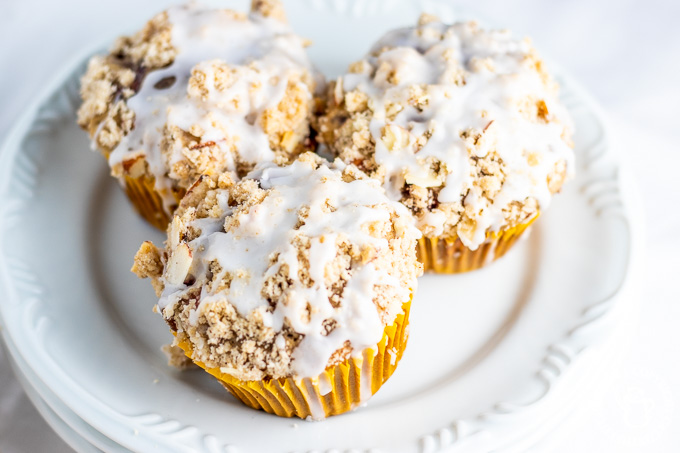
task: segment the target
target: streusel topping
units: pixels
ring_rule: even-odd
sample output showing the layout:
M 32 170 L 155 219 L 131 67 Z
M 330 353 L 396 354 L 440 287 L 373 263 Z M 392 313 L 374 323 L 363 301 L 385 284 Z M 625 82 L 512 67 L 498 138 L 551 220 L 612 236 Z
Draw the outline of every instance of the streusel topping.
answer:
M 513 38 L 508 31 L 483 30 L 473 22 L 445 25 L 432 16 L 423 15 L 416 27 L 392 31 L 380 39 L 366 58 L 351 65 L 348 73 L 329 85 L 325 114 L 317 121 L 321 141 L 346 162 L 351 162 L 383 182 L 389 196 L 404 203 L 413 213 L 423 234 L 428 237 L 460 238 L 467 247 L 475 249 L 485 241 L 486 233 L 516 226 L 547 207 L 552 196 L 573 172 L 573 152 L 571 148 L 571 119 L 558 97 L 558 86 L 547 73 L 530 42 Z
M 93 57 L 83 78 L 81 92 L 83 103 L 78 113 L 78 123 L 91 134 L 94 143 L 109 159 L 113 176 L 139 177 L 146 174 L 155 178 L 156 188 L 164 198 L 169 214 L 175 202 L 170 189 L 187 188 L 205 171 L 235 171 L 242 177 L 260 161 L 286 162 L 306 149 L 313 98 L 317 81 L 305 51 L 306 41 L 294 34 L 286 23 L 279 0 L 256 0 L 249 15 L 229 10 L 215 10 L 196 5 L 173 7 L 155 17 L 137 34 L 119 39 L 109 55 Z
M 337 161 L 330 164 L 309 152 L 290 165 L 282 167 L 270 163 L 261 165 L 237 183 L 228 174 L 201 178 L 183 200 L 169 228 L 165 252 L 147 242 L 136 255 L 133 271 L 142 277 L 151 277 L 160 296 L 159 309 L 174 331 L 192 344 L 194 359 L 243 380 L 256 380 L 268 377 L 315 377 L 328 367 L 377 344 L 416 288 L 416 279 L 423 270 L 416 258 L 416 242 L 420 235 L 409 212 L 403 205 L 389 200 L 377 180 L 368 177 L 354 166 Z

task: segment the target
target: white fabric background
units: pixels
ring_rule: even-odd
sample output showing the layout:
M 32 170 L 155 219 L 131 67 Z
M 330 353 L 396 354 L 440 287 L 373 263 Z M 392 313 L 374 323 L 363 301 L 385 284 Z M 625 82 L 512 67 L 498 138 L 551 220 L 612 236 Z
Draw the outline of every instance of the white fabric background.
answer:
M 637 325 L 627 342 L 627 354 L 621 369 L 611 370 L 611 380 L 534 450 L 555 452 L 648 451 L 663 452 L 680 451 L 680 439 L 675 428 L 680 424 L 680 364 L 678 360 L 680 299 L 677 282 L 680 269 L 680 128 L 677 124 L 680 118 L 680 2 L 665 0 L 556 1 L 524 0 L 464 0 L 456 3 L 533 39 L 538 48 L 583 84 L 608 112 L 624 147 L 620 151 L 634 170 L 643 200 L 644 210 L 636 215 L 645 216 L 647 261 Z M 4 137 L 19 113 L 56 69 L 74 53 L 90 43 L 114 37 L 121 29 L 130 30 L 170 2 L 162 0 L 133 1 L 49 0 L 0 0 L 0 140 Z M 29 403 L 0 352 L 0 453 L 66 452 L 71 451 L 49 428 Z M 632 402 L 646 400 L 644 407 L 636 409 Z

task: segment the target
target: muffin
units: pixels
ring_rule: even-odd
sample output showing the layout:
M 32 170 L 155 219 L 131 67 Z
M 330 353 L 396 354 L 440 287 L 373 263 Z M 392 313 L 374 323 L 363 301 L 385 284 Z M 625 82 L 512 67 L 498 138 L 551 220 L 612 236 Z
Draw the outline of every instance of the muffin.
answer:
M 416 27 L 393 30 L 378 41 L 364 59 L 350 65 L 349 72 L 329 84 L 324 110 L 316 125 L 320 141 L 345 162 L 353 164 L 382 182 L 390 199 L 401 201 L 412 212 L 423 235 L 419 243 L 419 257 L 426 269 L 441 273 L 463 272 L 478 268 L 503 255 L 547 206 L 573 172 L 572 122 L 558 95 L 558 85 L 551 77 L 529 41 L 515 39 L 508 31 L 486 30 L 471 22 L 448 25 L 429 15 L 422 15 Z
M 93 145 L 108 159 L 112 175 L 119 179 L 136 209 L 150 223 L 164 230 L 185 190 L 203 173 L 232 171 L 239 177 L 245 176 L 257 163 L 269 161 L 285 163 L 309 148 L 309 124 L 318 76 L 312 69 L 305 51 L 307 42 L 292 32 L 278 0 L 254 1 L 249 15 L 234 11 L 209 9 L 195 4 L 173 7 L 151 19 L 142 30 L 132 36 L 119 38 L 107 56 L 93 56 L 81 81 L 82 105 L 78 112 L 77 123 L 91 135 Z
M 193 361 L 218 379 L 237 398 L 248 406 L 281 416 L 319 419 L 351 410 L 371 397 L 394 372 L 407 343 L 410 301 L 422 268 L 416 257 L 416 246 L 420 233 L 406 207 L 388 199 L 378 182 L 339 160 L 331 164 L 308 152 L 289 165 L 262 164 L 237 183 L 229 173 L 200 178 L 188 191 L 169 226 L 165 251 L 146 241 L 136 255 L 133 270 L 139 277 L 150 277 L 159 297 L 157 308 L 176 337 L 175 342 Z

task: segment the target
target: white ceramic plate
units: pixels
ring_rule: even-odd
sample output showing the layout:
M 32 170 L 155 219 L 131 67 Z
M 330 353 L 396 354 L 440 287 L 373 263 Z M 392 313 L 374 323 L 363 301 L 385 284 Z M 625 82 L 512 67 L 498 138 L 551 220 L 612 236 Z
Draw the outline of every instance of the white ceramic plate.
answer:
M 31 388 L 25 379 L 15 372 L 17 378 L 23 387 L 28 397 L 31 401 L 33 405 L 54 431 L 72 448 L 76 451 L 82 453 L 99 453 L 102 451 L 82 437 L 57 415 L 46 402 L 41 399 Z
M 619 165 L 600 111 L 575 84 L 562 76 L 563 98 L 576 120 L 577 176 L 535 226 L 530 237 L 499 262 L 469 275 L 424 277 L 413 305 L 410 345 L 397 372 L 366 408 L 319 423 L 283 419 L 244 408 L 202 372 L 179 373 L 167 367 L 159 346 L 172 340 L 161 318 L 150 311 L 155 301 L 150 285 L 128 272 L 135 250 L 144 239 L 161 243 L 164 237 L 135 216 L 100 156 L 88 152 L 87 136 L 75 126 L 78 80 L 86 59 L 82 57 L 61 74 L 20 120 L 0 152 L 0 320 L 4 337 L 16 359 L 20 359 L 52 396 L 88 425 L 127 449 L 138 451 L 308 451 L 345 450 L 416 451 L 509 449 L 553 425 L 576 400 L 577 389 L 595 378 L 602 364 L 597 345 L 607 337 L 629 290 L 636 239 L 627 183 L 620 178 Z M 390 26 L 413 23 L 422 5 L 412 2 L 307 1 L 290 3 L 289 15 L 300 33 L 316 41 L 311 54 L 321 69 L 331 76 L 362 54 L 370 42 Z M 430 1 L 424 8 L 452 19 L 444 3 Z M 352 36 L 336 37 L 351 26 Z
M 79 452 L 86 453 L 97 453 L 101 450 L 94 448 L 92 444 L 86 440 L 67 424 L 63 418 L 54 412 L 50 406 L 40 397 L 32 385 L 19 368 L 14 359 L 5 346 L 4 343 L 0 343 L 0 347 L 5 351 L 6 363 L 10 365 L 15 376 L 23 388 L 29 399 L 48 424 L 70 447 Z
M 102 452 L 115 453 L 129 453 L 130 451 L 102 434 L 77 415 L 56 396 L 23 360 L 11 343 L 7 343 L 5 349 L 15 375 L 33 404 L 54 431 L 61 436 L 66 443 L 80 453 Z

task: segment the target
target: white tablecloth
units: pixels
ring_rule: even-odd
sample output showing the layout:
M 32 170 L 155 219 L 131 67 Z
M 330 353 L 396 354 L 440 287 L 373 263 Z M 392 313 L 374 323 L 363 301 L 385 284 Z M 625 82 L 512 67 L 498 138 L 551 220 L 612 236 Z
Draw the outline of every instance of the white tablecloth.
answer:
M 664 0 L 630 0 L 549 2 L 537 0 L 488 0 L 484 2 L 465 0 L 456 3 L 533 39 L 538 48 L 580 81 L 607 110 L 624 147 L 620 150 L 634 170 L 643 200 L 643 210 L 637 214 L 646 218 L 646 272 L 641 290 L 639 322 L 627 342 L 629 346 L 622 368 L 611 370 L 609 382 L 534 450 L 558 452 L 645 451 L 665 452 L 680 451 L 680 438 L 676 428 L 680 423 L 680 362 L 677 357 L 680 340 L 680 293 L 677 282 L 680 277 L 680 125 L 680 28 L 680 2 Z M 142 19 L 163 8 L 167 1 L 11 0 L 0 0 L 0 140 L 4 137 L 18 114 L 62 62 L 89 43 L 114 37 L 121 29 L 130 29 L 140 24 Z M 11 372 L 0 349 L 0 453 L 57 453 L 70 451 L 33 409 Z

